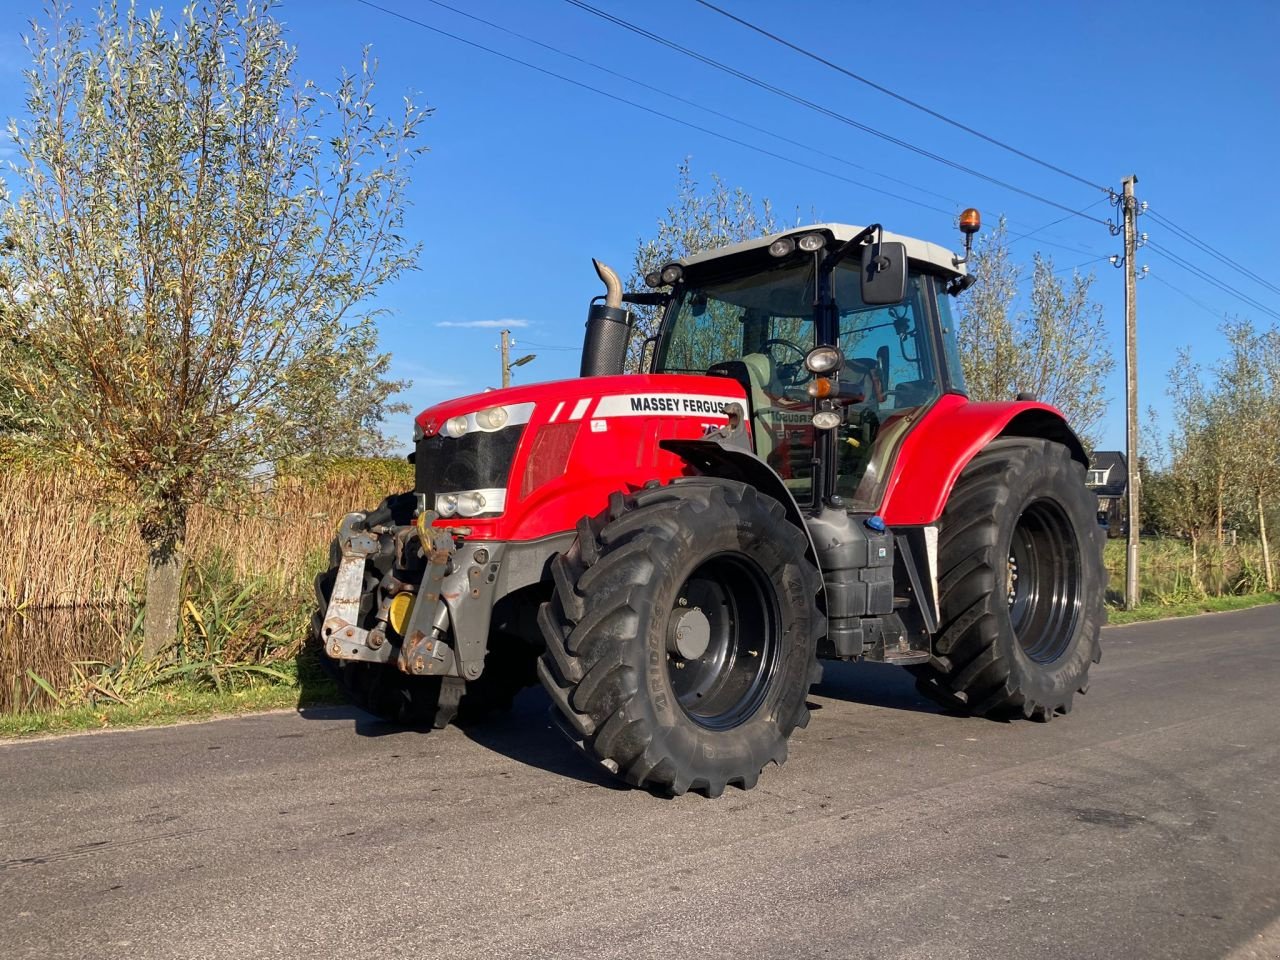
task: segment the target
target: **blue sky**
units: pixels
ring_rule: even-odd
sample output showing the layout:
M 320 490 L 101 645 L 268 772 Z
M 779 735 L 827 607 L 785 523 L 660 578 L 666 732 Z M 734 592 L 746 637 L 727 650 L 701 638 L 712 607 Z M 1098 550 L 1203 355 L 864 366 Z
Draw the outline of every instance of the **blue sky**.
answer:
M 866 223 L 956 246 L 953 211 L 977 205 L 989 224 L 1005 213 L 1014 237 L 1064 217 L 1062 211 L 914 154 L 709 68 L 558 0 L 449 0 L 450 5 L 862 167 L 855 169 L 612 77 L 422 0 L 377 0 L 381 6 L 724 135 L 946 211 L 929 210 L 700 132 L 512 63 L 351 0 L 284 0 L 278 10 L 299 49 L 299 76 L 326 84 L 369 43 L 381 62 L 380 89 L 389 110 L 408 91 L 436 109 L 424 130 L 430 149 L 415 170 L 407 232 L 423 244 L 421 267 L 383 291 L 382 344 L 394 354 L 396 374 L 415 382 L 404 398 L 416 408 L 498 382 L 497 329 L 506 324 L 536 361 L 516 371 L 517 382 L 575 376 L 586 304 L 599 288 L 589 261 L 594 255 L 627 272 L 635 246 L 674 197 L 677 164 L 687 155 L 701 181 L 713 174 L 773 202 L 781 215 Z M 1274 174 L 1280 154 L 1280 77 L 1274 55 L 1280 4 L 1259 0 L 1212 9 L 1193 2 L 953 3 L 721 2 L 738 15 L 947 115 L 1100 184 L 1118 187 L 1124 174 L 1139 174 L 1138 194 L 1152 209 L 1268 279 L 1278 278 L 1275 227 L 1280 209 Z M 888 133 L 1070 207 L 1106 219 L 1111 211 L 1103 194 L 1006 153 L 772 43 L 688 0 L 593 0 L 596 6 Z M 1224 313 L 1272 321 L 1208 283 L 1216 278 L 1280 312 L 1280 298 L 1210 259 L 1147 216 L 1139 224 L 1155 241 L 1201 268 L 1191 272 L 1147 248 L 1137 258 L 1152 274 L 1139 285 L 1140 404 L 1167 413 L 1166 376 L 1182 344 L 1210 363 L 1222 349 L 1215 325 Z M 1121 247 L 1103 226 L 1071 217 L 1014 245 L 1026 263 L 1040 249 L 1063 268 L 1089 260 L 1119 362 L 1123 330 L 1123 275 L 1104 260 Z M 7 0 L 0 8 L 0 114 L 21 110 L 22 31 L 40 4 Z M 1102 447 L 1123 446 L 1122 368 L 1118 361 L 1101 434 Z M 408 437 L 408 417 L 391 427 Z

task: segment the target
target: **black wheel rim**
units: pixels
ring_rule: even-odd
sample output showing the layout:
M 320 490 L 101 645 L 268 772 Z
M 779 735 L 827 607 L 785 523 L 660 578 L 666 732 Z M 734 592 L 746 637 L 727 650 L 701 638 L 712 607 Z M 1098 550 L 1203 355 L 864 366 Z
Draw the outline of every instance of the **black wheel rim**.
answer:
M 1080 552 L 1072 524 L 1061 507 L 1054 501 L 1038 500 L 1025 507 L 1015 526 L 1009 553 L 1006 583 L 1010 620 L 1020 646 L 1030 659 L 1045 664 L 1056 662 L 1069 648 L 1080 615 L 1082 566 Z
M 673 621 L 692 612 L 705 616 L 709 635 L 705 651 L 699 657 L 684 657 L 670 641 L 667 647 L 667 675 L 682 710 L 697 724 L 712 729 L 729 729 L 745 722 L 757 711 L 765 699 L 779 659 L 780 647 L 777 636 L 780 616 L 774 588 L 757 564 L 741 555 L 723 554 L 710 558 L 697 567 L 682 584 L 668 619 Z

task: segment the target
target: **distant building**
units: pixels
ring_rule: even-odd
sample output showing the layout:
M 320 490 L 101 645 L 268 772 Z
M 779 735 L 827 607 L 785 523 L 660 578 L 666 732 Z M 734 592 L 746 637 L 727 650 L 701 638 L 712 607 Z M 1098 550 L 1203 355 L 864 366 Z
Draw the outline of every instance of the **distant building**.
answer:
M 1086 485 L 1097 495 L 1099 519 L 1106 518 L 1111 536 L 1122 536 L 1125 517 L 1125 506 L 1124 501 L 1128 480 L 1127 462 L 1123 453 L 1118 451 L 1096 451 L 1093 456 L 1087 473 Z

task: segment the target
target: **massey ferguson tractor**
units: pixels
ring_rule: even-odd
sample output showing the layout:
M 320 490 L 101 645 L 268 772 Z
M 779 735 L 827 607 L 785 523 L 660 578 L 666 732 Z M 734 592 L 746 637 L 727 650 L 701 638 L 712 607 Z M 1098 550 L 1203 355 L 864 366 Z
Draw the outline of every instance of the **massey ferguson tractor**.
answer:
M 967 399 L 951 302 L 972 283 L 964 267 L 979 214 L 962 214 L 965 257 L 920 240 L 834 223 L 800 228 L 673 261 L 647 277 L 648 291 L 625 293 L 612 269 L 595 264 L 608 292 L 589 307 L 580 378 L 484 392 L 439 404 L 415 418 L 415 488 L 343 519 L 332 552 L 332 568 L 318 578 L 314 632 L 357 705 L 396 722 L 442 727 L 458 715 L 502 707 L 524 686 L 541 681 L 562 729 L 591 757 L 628 783 L 671 794 L 754 787 L 764 765 L 785 761 L 790 733 L 810 720 L 805 698 L 825 659 L 883 661 L 910 669 L 922 693 L 955 712 L 1044 721 L 1069 711 L 1099 653 L 1105 581 L 1095 501 L 1085 486 L 1086 452 L 1059 410 L 1031 398 L 980 404 Z M 633 306 L 661 315 L 655 336 L 631 344 Z M 623 374 L 629 356 L 642 372 Z

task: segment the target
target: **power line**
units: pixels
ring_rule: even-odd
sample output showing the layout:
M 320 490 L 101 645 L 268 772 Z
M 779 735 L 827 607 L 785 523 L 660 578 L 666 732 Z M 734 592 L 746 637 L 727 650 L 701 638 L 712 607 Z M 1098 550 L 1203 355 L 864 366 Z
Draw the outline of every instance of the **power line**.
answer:
M 1268 307 L 1231 286 L 1204 272 L 1202 267 L 1192 263 L 1152 241 L 1148 241 L 1147 246 L 1159 255 L 1164 257 L 1194 275 L 1198 274 L 1201 279 L 1238 300 L 1262 312 L 1275 319 L 1280 321 L 1280 313 Z
M 458 42 L 604 97 L 719 139 L 801 168 L 953 218 L 955 213 L 824 169 L 680 118 L 494 49 L 367 0 L 355 0 L 359 3 Z
M 1223 314 L 1214 310 L 1202 302 L 1185 291 L 1164 279 L 1154 272 L 1147 275 L 1177 293 L 1189 301 L 1217 318 L 1221 319 Z
M 803 142 L 723 112 L 575 54 L 561 48 L 438 0 L 426 0 L 435 6 L 529 43 L 586 66 L 593 70 L 622 80 L 709 114 L 802 149 L 807 153 L 825 158 L 930 196 L 961 206 L 960 201 L 904 180 L 899 179 L 853 162 L 844 157 L 829 153 Z
M 1063 217 L 1054 220 L 1040 227 L 1014 237 L 1008 240 L 1010 244 L 1030 237 L 1045 230 L 1069 220 L 1074 215 L 1082 215 L 1088 210 L 1110 199 L 1109 196 L 1100 199 L 1089 205 Z
M 491 55 L 696 131 L 830 178 L 954 219 L 955 213 L 842 175 L 671 115 L 470 40 L 369 0 L 356 0 L 363 5 Z M 794 144 L 808 146 L 680 97 L 606 68 L 555 47 L 470 14 L 437 0 L 428 0 L 437 6 L 558 53 L 596 69 L 622 78 L 716 115 Z M 1041 244 L 1088 256 L 1097 251 L 1041 238 Z M 1012 239 L 1010 243 L 1019 241 L 1070 218 L 1077 211 L 1071 211 L 1069 215 Z M 894 181 L 922 192 L 931 192 L 906 181 Z M 858 165 L 841 160 L 851 166 Z
M 503 52 L 456 35 L 441 28 L 432 26 L 419 20 L 377 3 L 372 3 L 372 0 L 357 0 L 357 2 L 383 13 L 425 29 L 442 36 L 482 51 L 507 61 L 556 79 L 565 83 L 569 83 L 609 99 L 656 116 L 661 119 L 668 120 L 694 130 L 738 146 L 744 147 L 775 160 L 781 160 L 805 170 L 838 180 L 843 183 L 848 183 L 855 187 L 859 187 L 909 204 L 945 216 L 949 219 L 955 219 L 955 210 L 944 210 L 939 207 L 927 204 L 909 197 L 905 197 L 891 191 L 852 179 L 811 164 L 807 164 L 793 156 L 783 155 L 745 141 L 724 134 L 680 118 L 667 114 L 631 100 L 618 96 L 585 83 L 544 68 Z M 644 82 L 607 68 L 557 47 L 502 26 L 466 12 L 448 4 L 442 3 L 438 0 L 428 0 L 433 4 L 452 13 L 459 14 L 478 23 L 482 23 L 503 32 L 562 55 L 569 59 L 574 60 L 600 72 L 607 73 L 658 93 L 684 103 L 698 109 L 742 125 L 796 146 L 803 146 L 807 152 L 816 152 L 820 155 L 835 159 L 856 169 L 867 169 L 844 159 L 827 154 L 822 154 L 822 151 L 814 151 L 809 146 L 763 128 L 736 118 L 720 111 L 707 108 L 695 101 L 687 99 Z M 1040 242 L 1049 246 L 1080 254 L 1087 256 L 1097 252 L 1069 244 L 1052 241 L 1042 238 Z M 883 178 L 924 193 L 933 193 L 906 180 L 898 180 L 887 175 L 868 170 L 868 172 Z M 1035 229 L 1031 232 L 1014 238 L 1010 242 L 1017 242 L 1033 234 L 1066 220 L 1070 219 L 1070 215 Z M 953 198 L 935 194 L 934 195 L 959 205 Z M 1008 221 L 1012 224 L 1017 222 L 1013 220 Z
M 580 346 L 553 345 L 537 343 L 522 338 L 519 342 L 523 345 L 537 349 L 555 351 L 570 351 L 577 352 L 581 350 Z
M 1068 267 L 1058 268 L 1051 271 L 1051 275 L 1061 275 L 1069 272 L 1073 273 L 1088 265 L 1110 259 L 1107 257 L 1103 256 L 1099 256 Z M 1031 268 L 1023 271 L 1014 280 L 1014 284 L 1020 284 L 1034 277 L 1035 272 L 1034 265 Z
M 706 0 L 695 0 L 701 5 L 749 29 L 863 84 L 946 123 L 1025 159 L 1080 183 L 1108 194 L 1112 193 L 1110 188 L 1100 185 L 973 128 L 820 56 L 813 52 L 789 41 Z
M 783 89 L 705 55 L 699 53 L 580 0 L 565 0 L 571 5 L 643 37 L 767 91 L 925 157 L 1068 213 L 1107 227 L 1106 221 L 1080 213 L 1070 207 L 935 153 L 915 144 L 877 129 L 792 92 Z
M 1145 211 L 1157 222 L 1169 229 L 1182 239 L 1192 244 L 1243 275 L 1259 284 L 1273 293 L 1280 294 L 1280 287 L 1270 282 L 1214 248 L 1153 210 L 1149 209 Z

